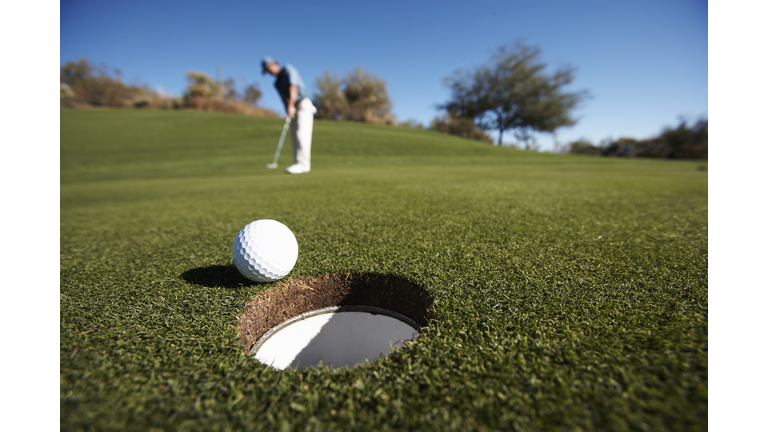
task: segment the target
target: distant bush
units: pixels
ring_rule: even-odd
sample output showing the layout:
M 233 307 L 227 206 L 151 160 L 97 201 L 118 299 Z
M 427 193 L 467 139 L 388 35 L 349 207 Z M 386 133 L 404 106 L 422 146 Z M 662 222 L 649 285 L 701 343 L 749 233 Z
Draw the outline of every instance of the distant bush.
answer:
M 636 151 L 642 142 L 632 138 L 622 137 L 615 141 L 610 140 L 606 140 L 601 143 L 600 151 L 600 155 L 607 156 L 637 156 Z
M 483 130 L 479 129 L 471 118 L 457 116 L 449 112 L 449 113 L 434 118 L 431 122 L 430 129 L 440 132 L 463 137 L 469 139 L 485 142 L 493 144 L 493 141 Z
M 347 120 L 347 115 L 349 111 L 348 104 L 342 88 L 342 83 L 340 79 L 326 70 L 322 76 L 316 79 L 315 85 L 319 91 L 312 96 L 317 106 L 317 117 L 323 119 L 335 120 L 339 121 L 343 120 Z
M 224 90 L 223 86 L 204 73 L 199 72 L 189 71 L 187 74 L 187 79 L 189 83 L 185 91 L 184 96 L 185 103 L 189 100 L 193 98 L 224 97 Z
M 406 127 L 416 129 L 424 129 L 424 125 L 422 123 L 415 119 L 409 119 L 409 120 L 402 122 L 397 123 L 398 128 L 399 127 Z
M 327 71 L 321 77 L 317 79 L 315 85 L 319 91 L 312 95 L 318 109 L 317 118 L 341 121 L 353 121 L 391 125 L 395 125 L 395 116 L 391 113 L 392 105 L 386 87 L 386 82 L 377 76 L 372 74 L 360 67 L 356 67 L 354 71 L 346 73 L 343 80 Z
M 258 87 L 258 83 L 254 83 L 246 87 L 242 95 L 238 93 L 233 78 L 228 78 L 220 83 L 204 73 L 200 72 L 188 71 L 187 76 L 188 84 L 183 96 L 183 103 L 184 107 L 209 111 L 226 112 L 276 117 L 280 116 L 273 111 L 258 107 L 257 103 L 261 96 L 261 92 Z
M 692 126 L 688 126 L 686 121 L 682 119 L 677 128 L 666 128 L 656 139 L 657 144 L 656 148 L 663 153 L 663 157 L 673 158 L 694 159 L 707 159 L 708 155 L 708 119 L 701 119 Z
M 591 142 L 587 139 L 581 138 L 568 144 L 569 152 L 575 154 L 600 155 L 602 151 L 601 147 L 596 146 Z
M 159 95 L 145 86 L 128 85 L 123 83 L 121 79 L 121 72 L 117 69 L 110 70 L 104 65 L 95 66 L 86 59 L 81 59 L 77 62 L 68 62 L 60 68 L 60 84 L 62 84 L 61 105 L 65 107 L 90 106 L 105 107 L 140 107 L 166 105 L 166 101 Z
M 262 96 L 262 93 L 259 87 L 258 83 L 253 83 L 247 86 L 246 85 L 243 96 L 243 101 L 247 103 L 253 107 L 258 107 L 258 102 Z
M 268 109 L 258 107 L 254 107 L 244 102 L 235 100 L 218 97 L 192 97 L 184 101 L 184 107 L 194 109 L 219 112 L 227 112 L 262 116 L 273 117 L 280 117 L 280 114 Z
M 676 128 L 666 127 L 657 137 L 641 140 L 625 137 L 614 140 L 606 140 L 597 146 L 583 139 L 569 143 L 569 153 L 609 156 L 631 157 L 671 158 L 680 159 L 708 159 L 708 119 L 701 119 L 691 126 L 683 119 Z
M 69 86 L 69 85 L 64 83 L 60 83 L 60 105 L 64 107 L 71 108 L 75 106 L 76 97 L 73 90 Z

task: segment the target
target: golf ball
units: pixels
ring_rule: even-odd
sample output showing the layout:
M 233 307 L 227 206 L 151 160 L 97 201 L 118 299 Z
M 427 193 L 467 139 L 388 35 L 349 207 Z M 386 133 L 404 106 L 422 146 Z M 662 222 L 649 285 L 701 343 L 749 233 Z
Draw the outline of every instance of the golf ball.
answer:
M 232 255 L 235 266 L 242 275 L 255 282 L 271 282 L 281 279 L 289 273 L 296 263 L 298 256 L 298 246 L 295 236 L 289 228 L 278 221 L 267 219 L 262 219 L 250 223 L 240 230 L 234 241 L 232 248 Z

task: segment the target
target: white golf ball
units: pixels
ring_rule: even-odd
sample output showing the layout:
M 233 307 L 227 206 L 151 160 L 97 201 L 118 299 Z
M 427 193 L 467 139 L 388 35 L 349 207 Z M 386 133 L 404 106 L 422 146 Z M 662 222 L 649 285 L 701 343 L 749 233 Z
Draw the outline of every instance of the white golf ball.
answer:
M 248 279 L 258 282 L 270 282 L 278 280 L 287 275 L 293 269 L 298 257 L 298 246 L 295 236 L 288 227 L 278 221 L 267 219 L 263 219 L 252 222 L 241 229 L 234 241 L 232 248 L 232 257 L 237 270 Z

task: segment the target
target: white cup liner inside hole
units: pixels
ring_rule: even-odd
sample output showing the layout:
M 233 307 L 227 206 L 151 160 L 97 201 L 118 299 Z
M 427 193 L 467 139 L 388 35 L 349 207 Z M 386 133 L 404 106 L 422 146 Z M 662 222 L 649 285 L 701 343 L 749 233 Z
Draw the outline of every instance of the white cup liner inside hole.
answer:
M 389 355 L 393 349 L 404 347 L 403 341 L 411 340 L 418 335 L 419 324 L 408 317 L 390 310 L 369 306 L 337 306 L 311 311 L 292 318 L 274 327 L 261 337 L 252 347 L 251 352 L 259 362 L 277 369 L 312 367 L 321 363 L 334 368 L 348 367 L 373 361 L 376 357 Z

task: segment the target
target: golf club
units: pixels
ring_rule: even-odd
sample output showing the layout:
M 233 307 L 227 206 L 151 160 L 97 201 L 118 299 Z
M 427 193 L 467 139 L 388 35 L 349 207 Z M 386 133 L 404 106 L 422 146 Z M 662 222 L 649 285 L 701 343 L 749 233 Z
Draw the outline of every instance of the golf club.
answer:
M 285 136 L 291 120 L 290 117 L 286 117 L 285 122 L 279 142 L 276 151 L 273 161 L 273 163 L 267 165 L 267 169 L 276 169 L 278 166 L 277 162 L 279 157 Z

